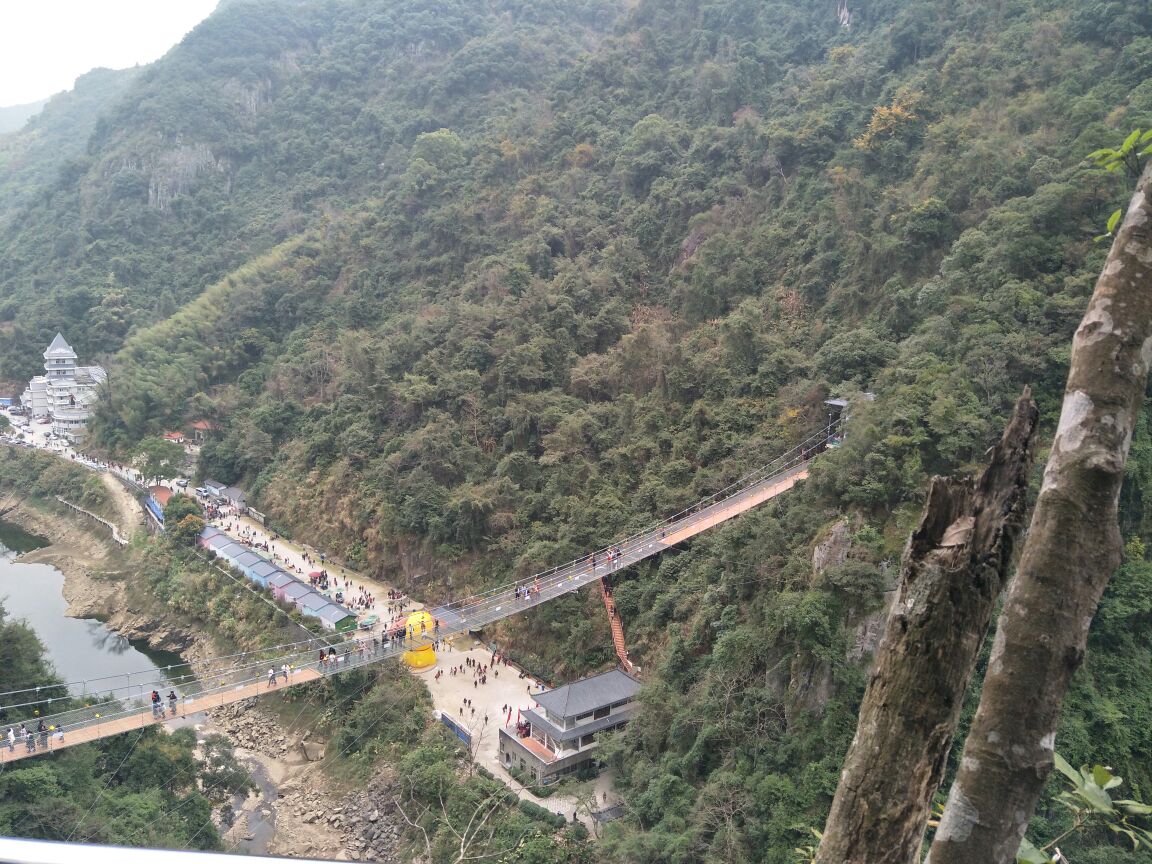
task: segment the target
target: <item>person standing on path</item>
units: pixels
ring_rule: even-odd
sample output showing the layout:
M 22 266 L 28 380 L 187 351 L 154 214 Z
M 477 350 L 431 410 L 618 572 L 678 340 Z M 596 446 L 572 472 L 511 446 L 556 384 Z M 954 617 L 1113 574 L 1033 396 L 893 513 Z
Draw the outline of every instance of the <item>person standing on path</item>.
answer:
M 16 739 L 15 733 L 13 728 L 9 727 L 6 735 L 8 743 L 9 752 L 14 752 Z
M 276 686 L 276 672 L 274 668 L 270 668 L 268 671 L 268 676 L 267 687 L 271 688 L 272 687 Z
M 287 683 L 289 679 L 290 669 L 289 665 L 286 663 L 281 666 L 281 672 L 283 676 L 284 682 Z

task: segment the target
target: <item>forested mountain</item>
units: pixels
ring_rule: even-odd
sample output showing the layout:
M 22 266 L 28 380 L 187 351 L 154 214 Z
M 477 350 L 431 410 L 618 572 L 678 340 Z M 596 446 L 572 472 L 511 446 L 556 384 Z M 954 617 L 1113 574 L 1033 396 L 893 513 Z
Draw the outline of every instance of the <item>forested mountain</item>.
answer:
M 18 130 L 32 117 L 42 109 L 48 100 L 43 99 L 36 102 L 0 107 L 0 135 Z
M 1125 179 L 1086 168 L 1084 156 L 1152 122 L 1152 11 L 1143 4 L 1062 0 L 848 0 L 849 27 L 831 0 L 642 0 L 638 3 L 428 0 L 240 0 L 223 6 L 165 58 L 137 75 L 97 121 L 84 154 L 38 188 L 0 233 L 0 374 L 29 375 L 52 333 L 61 328 L 82 356 L 110 354 L 111 384 L 95 430 L 98 446 L 127 455 L 141 438 L 204 416 L 221 428 L 201 457 L 204 473 L 244 484 L 277 525 L 433 599 L 561 562 L 720 488 L 820 424 L 828 395 L 858 397 L 848 441 L 798 491 L 677 553 L 621 576 L 616 601 L 648 681 L 646 716 L 613 746 L 633 818 L 611 828 L 603 854 L 611 861 L 790 861 L 807 824 L 821 824 L 852 729 L 873 628 L 928 477 L 978 462 L 1024 384 L 1031 384 L 1052 428 L 1073 333 L 1106 250 L 1093 240 L 1126 193 Z M 1143 558 L 1152 442 L 1138 431 L 1124 516 L 1133 554 L 1109 594 L 1057 746 L 1071 760 L 1109 763 L 1145 798 L 1152 792 L 1151 567 Z M 583 598 L 570 598 L 502 631 L 530 665 L 568 675 L 612 661 L 607 626 Z M 1135 860 L 1105 837 L 1090 837 L 1076 861 Z M 1054 811 L 1036 829 L 1057 832 Z
M 34 117 L 22 126 L 21 134 L 0 137 L 0 225 L 8 222 L 32 196 L 55 182 L 70 161 L 83 159 L 89 139 L 99 118 L 120 97 L 139 69 L 118 70 L 96 69 L 78 78 L 73 89 L 39 103 Z

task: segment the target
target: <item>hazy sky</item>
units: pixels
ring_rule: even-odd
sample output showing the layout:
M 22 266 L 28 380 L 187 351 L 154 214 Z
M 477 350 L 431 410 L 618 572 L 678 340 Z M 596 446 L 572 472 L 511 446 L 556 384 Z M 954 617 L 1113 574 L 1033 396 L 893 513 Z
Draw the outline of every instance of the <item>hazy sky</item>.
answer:
M 5 0 L 0 7 L 0 107 L 32 102 L 72 88 L 75 78 L 96 67 L 121 68 L 151 62 L 164 54 L 211 12 L 219 0 Z

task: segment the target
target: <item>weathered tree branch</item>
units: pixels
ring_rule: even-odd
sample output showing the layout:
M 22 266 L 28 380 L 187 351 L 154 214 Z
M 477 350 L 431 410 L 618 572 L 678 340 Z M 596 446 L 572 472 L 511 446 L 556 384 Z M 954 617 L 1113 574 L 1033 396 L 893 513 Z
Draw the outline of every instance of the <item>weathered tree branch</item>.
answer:
M 976 484 L 970 479 L 933 478 L 920 525 L 910 538 L 903 556 L 899 594 L 890 615 L 860 711 L 857 732 L 847 757 L 816 859 L 817 864 L 908 864 L 918 859 L 933 794 L 939 784 L 970 675 L 990 621 L 993 605 L 1001 590 L 1023 518 L 1038 413 L 1028 391 L 1024 391 L 1000 442 L 991 451 L 990 463 Z
M 1073 342 L 1071 365 L 1058 428 L 1020 564 L 1001 615 L 977 714 L 966 743 L 961 766 L 927 861 L 931 864 L 1012 864 L 1051 767 L 1056 730 L 1069 681 L 1083 659 L 1088 630 L 1103 591 L 1123 555 L 1116 510 L 1131 438 L 1144 394 L 1152 349 L 1152 164 L 1143 173 Z

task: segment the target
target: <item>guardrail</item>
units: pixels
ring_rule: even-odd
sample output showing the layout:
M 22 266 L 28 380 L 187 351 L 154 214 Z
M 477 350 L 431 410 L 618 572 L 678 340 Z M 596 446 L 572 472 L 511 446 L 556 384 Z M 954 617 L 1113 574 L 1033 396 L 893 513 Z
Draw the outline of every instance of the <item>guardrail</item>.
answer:
M 122 535 L 115 524 L 57 495 L 56 500 L 73 510 L 86 516 L 106 527 L 110 529 L 113 540 L 123 547 L 129 544 L 129 540 Z
M 664 539 L 693 527 L 804 471 L 811 457 L 835 440 L 844 420 L 840 418 L 767 465 L 747 475 L 670 518 L 589 555 L 455 603 L 428 610 L 435 622 L 433 631 L 382 639 L 379 643 L 364 635 L 325 645 L 319 636 L 311 647 L 286 654 L 272 654 L 225 669 L 197 673 L 196 711 L 212 706 L 206 702 L 218 696 L 220 706 L 235 700 L 236 691 L 264 680 L 270 666 L 278 672 L 285 662 L 296 669 L 318 664 L 318 647 L 340 659 L 321 668 L 326 674 L 336 674 L 399 656 L 407 651 L 435 643 L 445 636 L 474 630 L 580 589 L 596 579 L 667 549 Z M 141 727 L 151 722 L 143 689 L 170 686 L 165 681 L 139 682 L 140 698 L 133 700 L 112 700 L 42 716 L 47 725 L 52 725 L 67 736 L 69 732 L 138 715 Z M 8 754 L 0 746 L 0 763 Z M 610 561 L 606 555 L 611 548 L 614 553 Z

